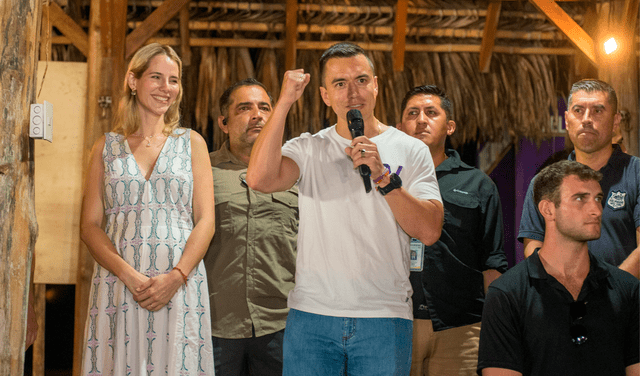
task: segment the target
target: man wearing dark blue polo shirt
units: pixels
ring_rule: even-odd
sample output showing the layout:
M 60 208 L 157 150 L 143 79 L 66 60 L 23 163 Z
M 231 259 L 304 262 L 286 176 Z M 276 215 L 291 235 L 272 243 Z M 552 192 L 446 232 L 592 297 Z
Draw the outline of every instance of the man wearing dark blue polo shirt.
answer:
M 567 132 L 575 148 L 568 158 L 586 165 L 604 175 L 600 182 L 604 195 L 602 221 L 602 232 L 600 238 L 589 242 L 589 249 L 594 256 L 616 266 L 620 266 L 638 277 L 637 270 L 630 270 L 634 263 L 630 262 L 623 263 L 640 244 L 640 159 L 622 152 L 618 145 L 612 145 L 611 141 L 614 130 L 618 128 L 620 123 L 620 115 L 617 110 L 617 100 L 616 93 L 610 85 L 602 81 L 589 79 L 576 82 L 572 87 L 565 116 Z M 532 200 L 532 189 L 535 177 L 530 184 L 524 204 L 518 237 L 525 244 L 525 256 L 531 255 L 534 249 L 541 245 L 545 235 L 544 220 Z
M 455 123 L 451 118 L 452 106 L 444 91 L 433 85 L 425 85 L 409 90 L 402 102 L 402 121 L 397 128 L 425 143 L 428 147 L 433 159 L 445 211 L 445 218 L 440 238 L 434 245 L 424 247 L 417 241 L 415 260 L 412 264 L 410 279 L 412 284 L 414 321 L 411 376 L 436 375 L 473 375 L 476 371 L 479 332 L 485 289 L 496 278 L 507 269 L 507 262 L 503 247 L 503 225 L 500 199 L 497 188 L 491 179 L 481 171 L 462 162 L 454 149 L 445 149 L 445 139 L 455 131 Z
M 599 184 L 602 174 L 580 163 L 564 160 L 551 165 L 541 171 L 534 184 L 534 199 L 545 220 L 545 238 L 541 248 L 537 248 L 531 256 L 508 271 L 489 286 L 483 312 L 478 367 L 478 373 L 484 376 L 551 375 L 581 376 L 585 375 L 630 376 L 640 374 L 639 353 L 639 281 L 631 275 L 592 256 L 586 242 L 601 237 L 602 202 L 605 197 Z

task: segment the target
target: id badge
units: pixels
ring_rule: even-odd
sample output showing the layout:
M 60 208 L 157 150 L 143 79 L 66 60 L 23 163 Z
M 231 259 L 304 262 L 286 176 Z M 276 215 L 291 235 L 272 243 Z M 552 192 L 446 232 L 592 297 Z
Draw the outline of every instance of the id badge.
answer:
M 418 272 L 423 270 L 424 256 L 424 248 L 423 244 L 418 239 L 412 238 L 410 244 L 410 272 Z

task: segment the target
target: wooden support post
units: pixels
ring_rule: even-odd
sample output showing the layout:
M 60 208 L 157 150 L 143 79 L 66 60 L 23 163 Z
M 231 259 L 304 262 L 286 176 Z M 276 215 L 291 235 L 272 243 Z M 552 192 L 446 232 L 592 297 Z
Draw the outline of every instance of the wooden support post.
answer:
M 180 27 L 181 49 L 182 54 L 181 59 L 184 67 L 191 66 L 191 53 L 190 40 L 189 21 L 190 17 L 189 12 L 189 4 L 187 3 L 180 11 Z
M 406 40 L 407 28 L 407 22 L 408 0 L 398 0 L 396 7 L 395 24 L 395 30 L 393 38 L 393 47 L 392 51 L 393 63 L 393 71 L 398 72 L 402 72 L 404 69 L 404 64 Z
M 33 140 L 29 139 L 30 104 L 35 103 L 36 93 L 36 79 L 42 6 L 42 0 L 0 0 L 0 28 L 2 35 L 0 42 L 0 118 L 0 200 L 0 292 L 0 369 L 0 376 L 20 375 L 24 374 L 24 357 L 27 321 L 27 312 L 32 259 L 38 232 L 35 214 Z
M 112 18 L 111 25 L 112 25 L 111 36 L 111 54 L 110 58 L 112 74 L 101 77 L 105 78 L 110 77 L 112 81 L 110 87 L 110 94 L 112 98 L 112 102 L 115 110 L 118 105 L 126 71 L 127 65 L 126 59 L 130 56 L 126 54 L 126 44 L 128 40 L 127 31 L 126 20 L 128 0 L 113 0 L 113 13 L 106 16 Z
M 597 65 L 597 61 L 593 39 L 553 0 L 529 0 L 537 9 L 547 16 L 548 19 L 561 30 L 578 49 L 584 53 L 592 64 Z
M 598 62 L 598 78 L 607 82 L 612 85 L 616 92 L 618 100 L 618 110 L 624 109 L 629 112 L 630 118 L 629 129 L 621 129 L 628 154 L 639 156 L 639 138 L 638 134 L 639 120 L 639 109 L 638 90 L 639 76 L 637 60 L 637 45 L 634 40 L 635 30 L 635 22 L 631 21 L 628 12 L 635 7 L 636 19 L 638 10 L 637 5 L 629 4 L 638 0 L 627 0 L 623 3 L 613 2 L 601 6 L 599 12 L 599 32 L 597 40 Z M 613 36 L 617 39 L 618 49 L 609 55 L 604 53 L 602 45 L 608 36 Z
M 45 372 L 45 330 L 46 308 L 46 284 L 34 284 L 34 298 L 35 304 L 34 308 L 36 316 L 36 321 L 38 325 L 38 333 L 32 349 L 33 358 L 32 365 L 32 372 L 33 376 L 44 376 Z
M 110 2 L 102 0 L 91 0 L 91 7 L 89 31 L 89 53 L 87 61 L 87 80 L 86 127 L 84 131 L 84 161 L 85 173 L 89 165 L 90 153 L 93 143 L 106 131 L 110 129 L 113 110 L 117 105 L 115 101 L 103 111 L 99 104 L 100 97 L 111 97 L 112 75 L 112 24 L 111 20 L 112 8 L 106 5 L 114 5 Z M 78 268 L 75 294 L 73 376 L 81 376 L 81 367 L 82 353 L 84 346 L 84 329 L 87 315 L 92 273 L 95 263 L 84 243 L 80 243 L 80 247 L 78 255 Z M 86 172 L 84 181 L 86 185 Z
M 285 69 L 288 70 L 295 69 L 297 66 L 296 62 L 297 56 L 297 35 L 298 25 L 297 21 L 298 11 L 298 0 L 287 0 L 286 5 L 286 13 L 285 28 L 286 32 L 285 51 Z
M 638 13 L 640 4 L 640 0 L 625 0 L 624 7 L 622 11 L 621 24 L 629 31 L 634 34 L 636 25 L 638 21 Z
M 495 44 L 495 39 L 501 7 L 501 1 L 489 3 L 481 45 L 479 57 L 479 66 L 482 73 L 488 73 L 492 56 L 493 48 Z

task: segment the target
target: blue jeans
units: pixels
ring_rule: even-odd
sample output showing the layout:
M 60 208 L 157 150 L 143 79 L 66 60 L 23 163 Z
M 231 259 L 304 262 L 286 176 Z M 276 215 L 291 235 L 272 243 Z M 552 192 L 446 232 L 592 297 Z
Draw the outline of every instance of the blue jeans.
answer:
M 413 321 L 399 318 L 352 318 L 324 316 L 291 309 L 288 315 L 283 347 L 283 376 L 308 376 L 312 375 L 325 376 L 348 376 L 363 375 L 372 376 L 409 375 L 411 363 Z

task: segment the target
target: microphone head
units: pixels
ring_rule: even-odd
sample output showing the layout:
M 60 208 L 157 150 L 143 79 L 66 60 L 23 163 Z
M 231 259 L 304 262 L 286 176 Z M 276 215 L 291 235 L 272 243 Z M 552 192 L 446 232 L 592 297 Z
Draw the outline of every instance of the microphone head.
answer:
M 353 109 L 348 111 L 347 115 L 348 127 L 350 131 L 353 138 L 360 136 L 364 134 L 364 125 L 361 112 L 357 109 Z
M 362 120 L 362 115 L 360 111 L 356 109 L 351 109 L 353 110 L 348 111 L 346 116 L 347 118 L 348 123 L 350 123 L 354 120 L 358 119 Z

